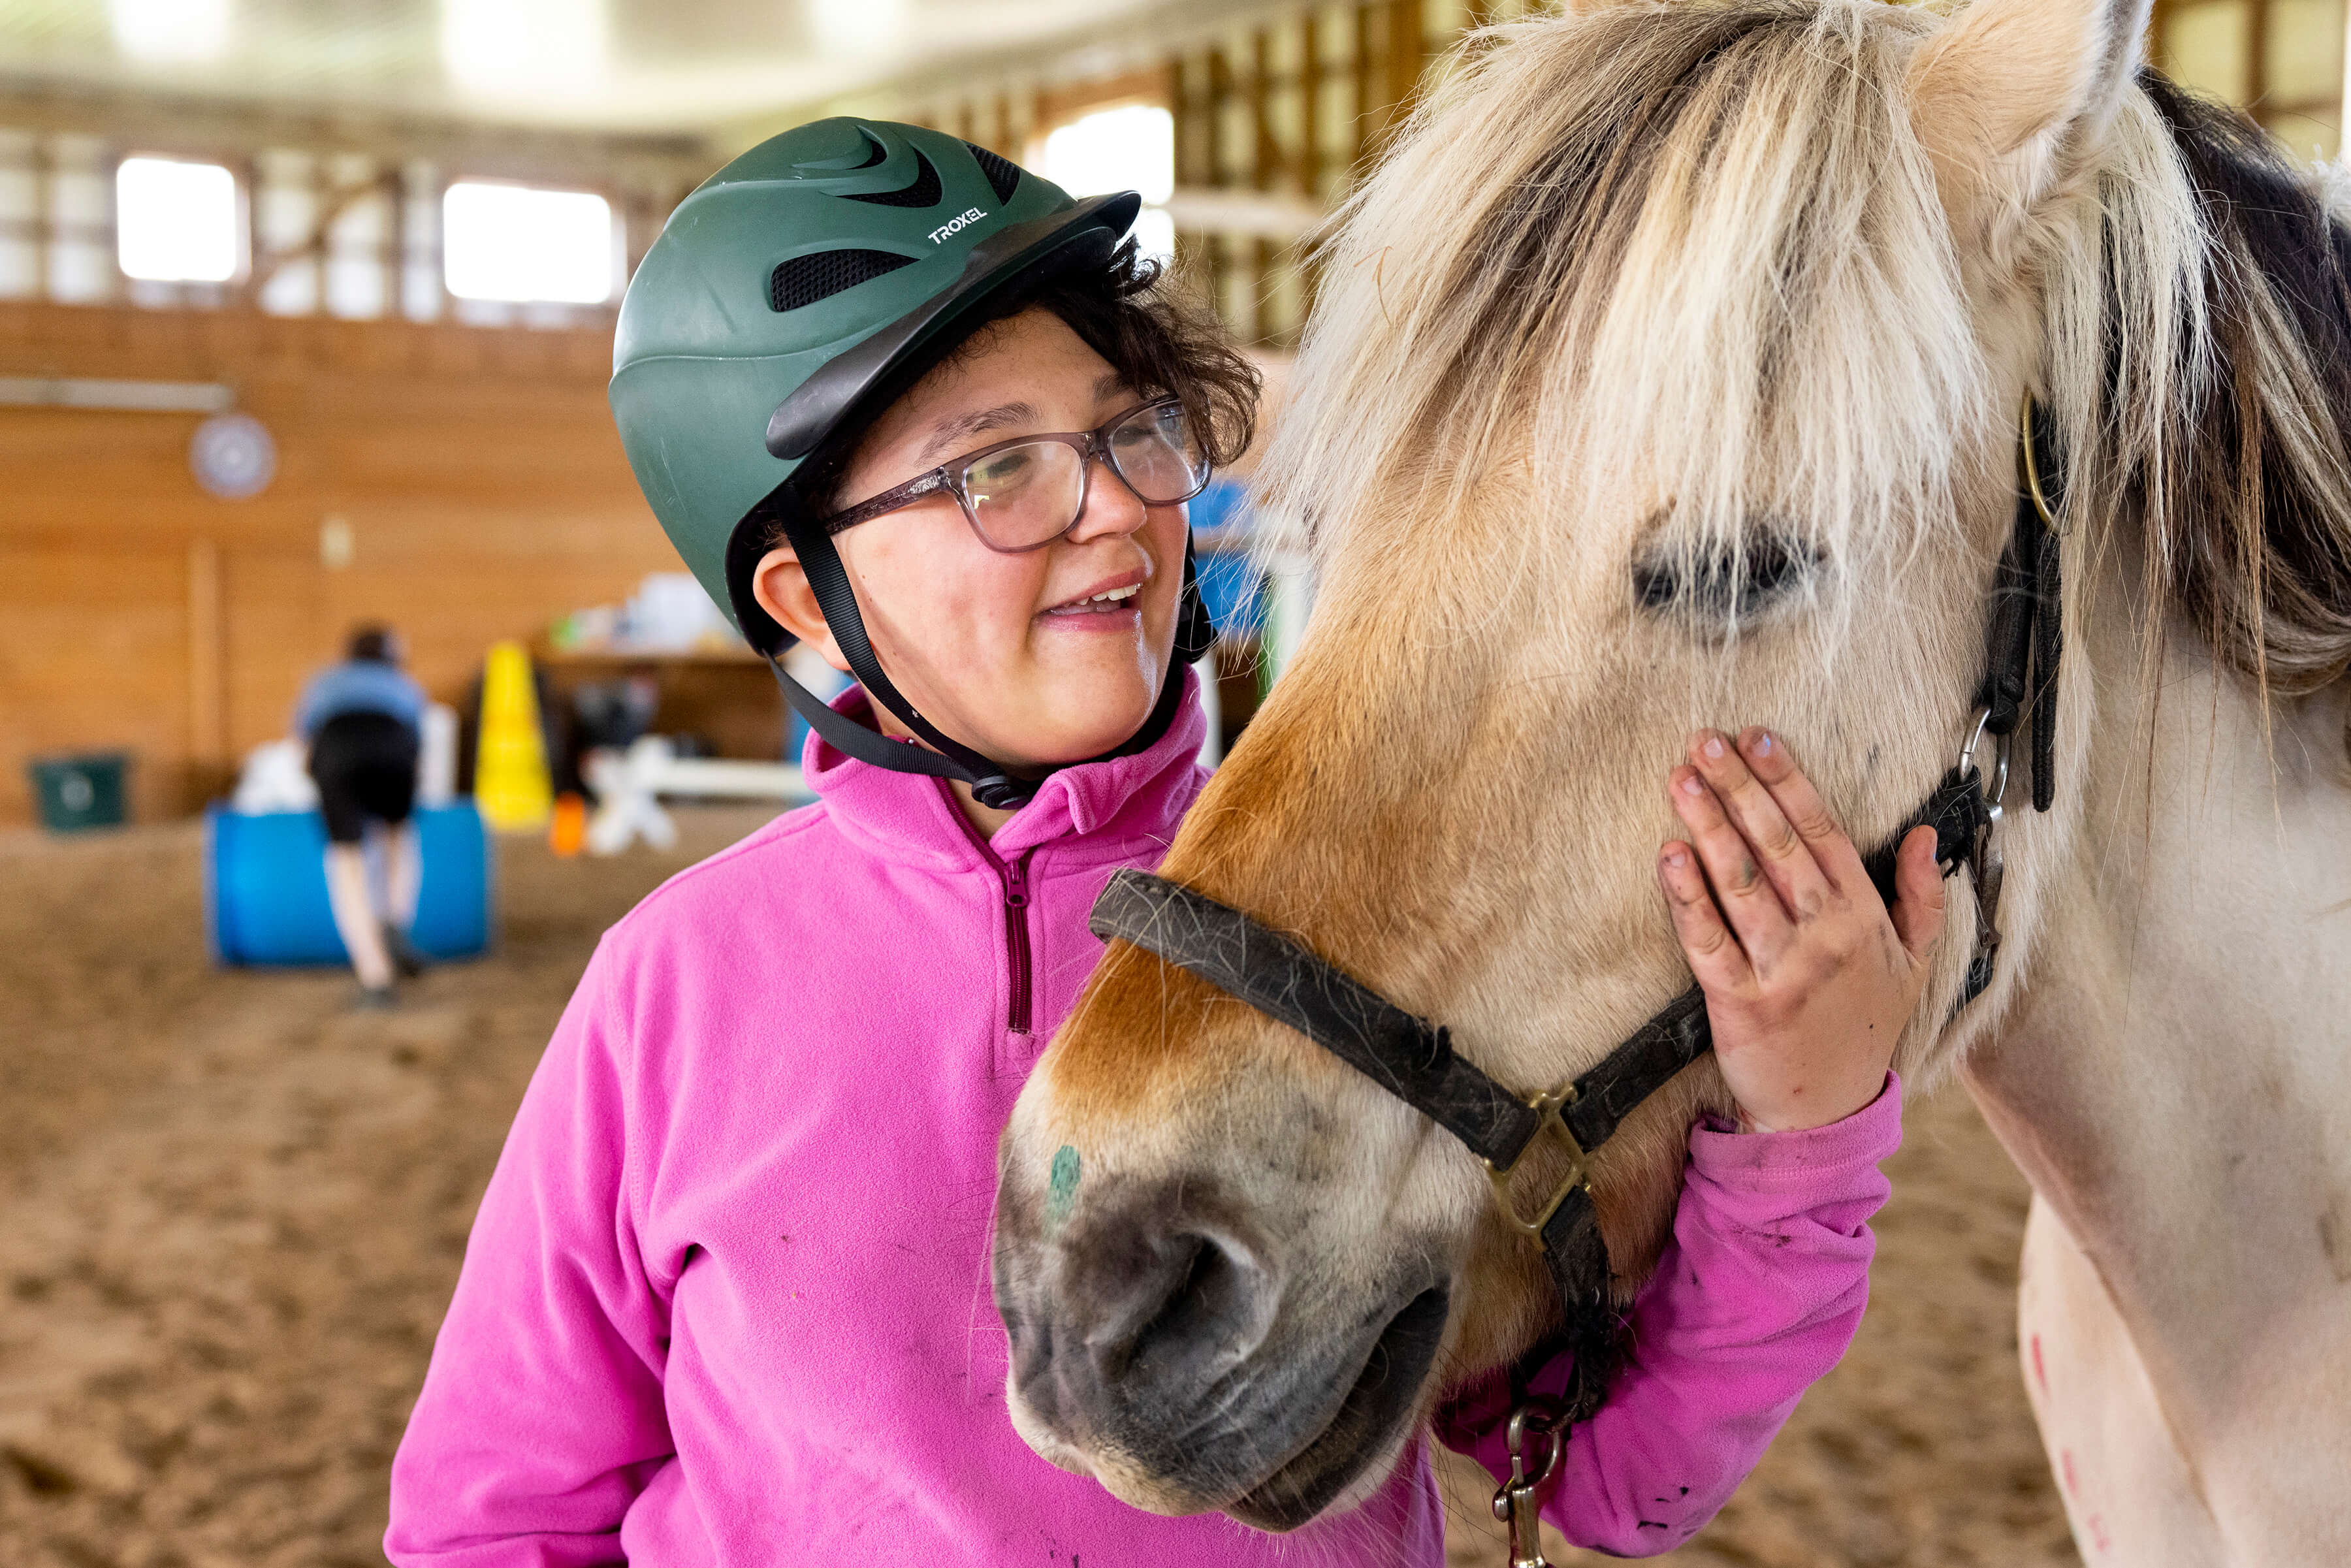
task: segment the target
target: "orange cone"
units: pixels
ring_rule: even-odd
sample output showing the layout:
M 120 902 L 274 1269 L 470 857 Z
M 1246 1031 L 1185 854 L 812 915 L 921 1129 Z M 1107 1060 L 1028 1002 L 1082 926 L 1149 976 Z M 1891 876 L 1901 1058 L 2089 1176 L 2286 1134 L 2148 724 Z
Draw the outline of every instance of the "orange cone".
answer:
M 580 854 L 584 842 L 588 818 L 586 802 L 583 797 L 575 792 L 565 792 L 555 799 L 549 834 L 550 848 L 558 857 L 569 858 Z

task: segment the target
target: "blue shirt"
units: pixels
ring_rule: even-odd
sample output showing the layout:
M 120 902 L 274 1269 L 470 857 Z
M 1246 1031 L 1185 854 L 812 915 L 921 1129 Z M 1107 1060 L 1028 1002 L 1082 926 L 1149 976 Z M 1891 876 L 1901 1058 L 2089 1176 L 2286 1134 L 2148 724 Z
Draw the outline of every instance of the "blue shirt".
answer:
M 294 718 L 295 733 L 307 741 L 315 738 L 318 729 L 331 718 L 352 713 L 375 713 L 392 716 L 420 734 L 426 695 L 413 679 L 391 664 L 355 659 L 329 667 L 313 677 L 302 692 Z

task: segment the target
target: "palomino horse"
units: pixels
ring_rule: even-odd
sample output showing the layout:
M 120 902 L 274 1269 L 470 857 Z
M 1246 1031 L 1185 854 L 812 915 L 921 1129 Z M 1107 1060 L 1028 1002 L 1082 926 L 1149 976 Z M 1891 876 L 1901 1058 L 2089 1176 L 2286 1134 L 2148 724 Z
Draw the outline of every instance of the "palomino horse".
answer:
M 1984 0 L 1955 16 L 1855 0 L 1585 4 L 1476 38 L 1347 214 L 1266 482 L 1273 502 L 1312 524 L 1322 582 L 1315 622 L 1290 671 L 1190 817 L 1162 873 L 1286 933 L 1452 1037 L 1493 1078 L 1531 1093 L 1581 1072 L 1688 984 L 1649 871 L 1671 822 L 1660 782 L 1693 725 L 1766 722 L 1782 733 L 1864 846 L 1886 842 L 1927 797 L 1974 728 L 1991 595 L 2015 495 L 2016 409 L 2028 392 L 2051 414 L 2064 462 L 2064 660 L 2048 814 L 2032 812 L 2021 758 L 2006 816 L 2005 942 L 1988 993 L 1954 1014 L 1976 919 L 1962 880 L 1931 987 L 1896 1058 L 1916 1089 L 1960 1071 L 2036 1188 L 2022 1299 L 2027 1380 L 2085 1558 L 2138 1564 L 2351 1563 L 2351 815 L 2343 674 L 2351 656 L 2351 241 L 2328 195 L 2241 122 L 2137 68 L 2149 0 Z M 1479 1164 L 1419 1115 L 1299 1037 L 1138 948 L 1117 943 L 1027 1088 L 1003 1143 L 996 1291 L 1013 1341 L 1012 1414 L 1037 1449 L 1141 1506 L 1283 1528 L 1368 1494 L 1449 1384 L 1518 1355 L 1557 1309 L 1533 1249 L 1501 1223 Z M 1704 1061 L 1645 1106 L 1597 1158 L 1593 1190 L 1622 1300 L 1652 1268 L 1676 1198 L 1686 1129 L 1724 1093 Z

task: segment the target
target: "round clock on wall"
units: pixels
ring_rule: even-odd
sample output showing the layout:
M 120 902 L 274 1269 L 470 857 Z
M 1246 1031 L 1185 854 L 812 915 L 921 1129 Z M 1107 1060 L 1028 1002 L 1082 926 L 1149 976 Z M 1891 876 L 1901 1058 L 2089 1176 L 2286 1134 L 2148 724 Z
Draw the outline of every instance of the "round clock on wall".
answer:
M 219 498 L 234 500 L 251 497 L 265 489 L 274 476 L 276 458 L 274 443 L 266 429 L 256 420 L 246 414 L 223 414 L 205 420 L 196 430 L 191 442 L 190 463 L 196 481 L 208 493 Z

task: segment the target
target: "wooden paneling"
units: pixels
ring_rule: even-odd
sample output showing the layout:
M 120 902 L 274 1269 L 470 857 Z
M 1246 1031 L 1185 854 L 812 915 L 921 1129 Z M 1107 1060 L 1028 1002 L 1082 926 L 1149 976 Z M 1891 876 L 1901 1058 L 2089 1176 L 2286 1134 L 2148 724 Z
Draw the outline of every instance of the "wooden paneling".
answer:
M 2340 143 L 2344 68 L 2344 5 L 2341 0 L 2158 0 L 2151 28 L 2154 61 L 2185 85 L 2244 108 L 2300 159 L 2333 158 Z
M 24 759 L 45 751 L 122 748 L 135 752 L 142 762 L 132 775 L 132 805 L 143 816 L 175 805 L 189 738 L 185 669 L 187 620 L 184 552 L 177 549 L 129 551 L 21 550 L 0 542 L 0 760 L 7 769 L 0 800 L 0 821 L 27 821 L 32 809 Z
M 400 627 L 420 680 L 444 700 L 461 696 L 492 639 L 533 636 L 565 610 L 624 599 L 646 572 L 679 569 L 629 475 L 604 400 L 610 335 L 269 318 L 252 313 L 0 305 L 0 373 L 227 382 L 276 438 L 279 471 L 269 489 L 247 502 L 216 501 L 196 487 L 186 461 L 197 415 L 0 408 L 0 824 L 32 819 L 25 761 L 45 752 L 122 746 L 139 754 L 134 799 L 142 818 L 192 809 L 248 747 L 283 734 L 300 684 L 365 619 Z M 321 528 L 339 518 L 351 539 L 349 565 L 334 570 L 321 560 Z

